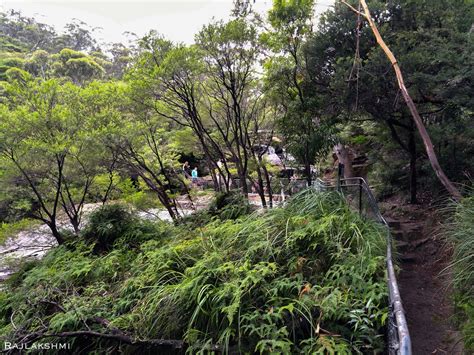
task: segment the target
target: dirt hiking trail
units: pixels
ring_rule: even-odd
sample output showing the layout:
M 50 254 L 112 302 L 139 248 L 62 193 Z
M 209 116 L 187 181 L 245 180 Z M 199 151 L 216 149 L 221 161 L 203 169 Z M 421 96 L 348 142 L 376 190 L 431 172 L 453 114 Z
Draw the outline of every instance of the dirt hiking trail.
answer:
M 435 206 L 419 205 L 382 203 L 385 216 L 391 228 L 392 235 L 396 241 L 400 271 L 398 281 L 412 341 L 412 350 L 414 355 L 435 354 L 445 354 L 454 355 L 463 354 L 462 340 L 454 324 L 454 313 L 450 273 L 445 270 L 451 258 L 451 248 L 440 233 L 440 216 Z

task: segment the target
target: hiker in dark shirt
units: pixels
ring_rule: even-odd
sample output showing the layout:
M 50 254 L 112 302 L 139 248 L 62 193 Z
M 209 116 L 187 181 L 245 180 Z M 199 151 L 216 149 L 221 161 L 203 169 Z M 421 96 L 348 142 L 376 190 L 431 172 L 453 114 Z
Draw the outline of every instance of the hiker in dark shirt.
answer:
M 188 161 L 185 161 L 182 167 L 182 172 L 186 179 L 190 179 L 191 177 L 191 169 L 189 164 Z

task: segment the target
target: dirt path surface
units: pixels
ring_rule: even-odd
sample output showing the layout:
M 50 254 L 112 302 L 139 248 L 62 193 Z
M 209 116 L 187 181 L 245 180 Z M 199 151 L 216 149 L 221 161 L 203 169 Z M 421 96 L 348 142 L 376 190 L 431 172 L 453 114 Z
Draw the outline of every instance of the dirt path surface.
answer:
M 435 216 L 435 209 L 428 206 L 406 205 L 393 206 L 385 213 L 392 230 L 392 234 L 397 241 L 397 247 L 399 254 L 399 265 L 401 270 L 398 279 L 402 300 L 405 310 L 409 329 L 412 340 L 412 349 L 414 355 L 435 354 L 448 354 L 452 355 L 463 354 L 462 343 L 453 321 L 453 311 L 452 291 L 450 285 L 450 275 L 444 270 L 449 262 L 451 252 L 449 247 L 440 235 L 439 228 L 440 224 Z

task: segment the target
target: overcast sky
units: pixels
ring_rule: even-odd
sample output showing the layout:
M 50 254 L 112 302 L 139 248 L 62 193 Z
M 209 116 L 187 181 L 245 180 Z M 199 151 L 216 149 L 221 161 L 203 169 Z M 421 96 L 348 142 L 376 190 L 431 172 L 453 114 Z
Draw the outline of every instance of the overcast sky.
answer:
M 125 42 L 124 32 L 129 31 L 141 36 L 153 28 L 169 39 L 178 42 L 193 43 L 194 34 L 198 32 L 204 24 L 208 23 L 213 17 L 217 19 L 227 19 L 233 6 L 233 0 L 140 0 L 136 1 L 86 0 L 79 1 L 55 0 L 0 0 L 0 6 L 3 11 L 11 9 L 20 10 L 24 15 L 37 18 L 38 22 L 43 22 L 53 26 L 59 31 L 63 29 L 65 24 L 76 18 L 81 20 L 93 27 L 101 27 L 102 29 L 95 37 L 101 41 L 108 42 Z M 254 5 L 255 9 L 261 13 L 266 13 L 272 4 L 272 0 L 257 0 Z M 334 3 L 334 0 L 319 0 L 316 8 L 318 13 L 327 10 L 329 5 Z

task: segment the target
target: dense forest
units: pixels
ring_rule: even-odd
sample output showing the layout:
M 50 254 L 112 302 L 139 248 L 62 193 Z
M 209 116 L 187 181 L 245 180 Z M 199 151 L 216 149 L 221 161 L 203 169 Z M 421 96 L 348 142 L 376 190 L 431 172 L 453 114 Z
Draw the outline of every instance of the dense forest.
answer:
M 79 20 L 68 24 L 63 32 L 13 10 L 0 15 L 0 246 L 23 232 L 43 229 L 55 243 L 42 257 L 10 261 L 0 248 L 0 267 L 14 270 L 0 285 L 0 340 L 26 347 L 44 342 L 67 341 L 75 353 L 182 353 L 382 353 L 387 350 L 388 291 L 386 282 L 384 229 L 378 224 L 359 215 L 338 192 L 319 192 L 311 188 L 316 180 L 325 179 L 364 177 L 381 203 L 396 205 L 386 212 L 395 216 L 399 204 L 422 210 L 435 205 L 442 223 L 443 253 L 449 260 L 443 272 L 449 274 L 456 327 L 467 352 L 474 351 L 474 214 L 472 183 L 474 177 L 473 66 L 474 1 L 465 0 L 338 1 L 316 19 L 314 0 L 275 0 L 267 15 L 255 12 L 250 1 L 236 1 L 230 19 L 204 24 L 192 44 L 173 43 L 154 30 L 126 45 L 98 43 L 94 29 Z

